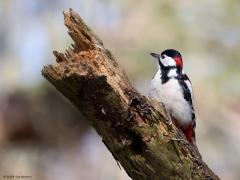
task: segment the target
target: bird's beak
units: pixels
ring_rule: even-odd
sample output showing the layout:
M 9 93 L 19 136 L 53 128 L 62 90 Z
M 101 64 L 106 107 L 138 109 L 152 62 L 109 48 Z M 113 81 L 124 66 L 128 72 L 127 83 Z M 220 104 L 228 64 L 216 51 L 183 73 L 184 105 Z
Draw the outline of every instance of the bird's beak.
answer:
M 163 62 L 162 64 L 160 56 L 162 55 L 155 53 L 150 53 L 150 55 L 154 57 L 158 62 L 161 69 L 165 68 L 164 67 Z
M 160 55 L 156 53 L 150 53 L 150 55 L 157 59 L 159 59 Z

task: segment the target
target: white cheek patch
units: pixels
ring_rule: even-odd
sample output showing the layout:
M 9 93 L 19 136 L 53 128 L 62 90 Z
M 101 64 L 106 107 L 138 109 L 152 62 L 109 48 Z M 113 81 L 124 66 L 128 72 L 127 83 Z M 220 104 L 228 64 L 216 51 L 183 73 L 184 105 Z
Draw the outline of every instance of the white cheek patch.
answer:
M 176 69 L 171 69 L 168 74 L 168 77 L 177 77 L 178 75 L 176 71 Z
M 174 59 L 170 57 L 165 55 L 165 57 L 160 59 L 164 66 L 176 66 L 176 63 Z

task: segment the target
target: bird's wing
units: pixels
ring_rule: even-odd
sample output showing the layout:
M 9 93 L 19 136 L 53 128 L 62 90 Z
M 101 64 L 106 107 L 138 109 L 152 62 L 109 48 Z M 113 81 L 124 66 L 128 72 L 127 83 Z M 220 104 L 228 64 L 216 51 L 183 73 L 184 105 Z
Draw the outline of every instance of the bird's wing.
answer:
M 194 96 L 193 91 L 192 84 L 190 80 L 187 75 L 187 74 L 184 73 L 183 75 L 183 79 L 186 85 L 187 85 L 187 89 L 189 90 L 191 95 L 190 96 L 189 98 L 191 98 L 192 114 L 192 119 L 195 120 L 195 116 L 194 103 Z

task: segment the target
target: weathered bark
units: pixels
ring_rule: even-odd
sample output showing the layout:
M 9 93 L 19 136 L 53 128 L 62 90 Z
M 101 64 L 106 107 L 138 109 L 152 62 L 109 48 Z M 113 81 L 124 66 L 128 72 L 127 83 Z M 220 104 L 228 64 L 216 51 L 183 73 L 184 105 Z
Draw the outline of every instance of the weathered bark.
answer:
M 207 166 L 198 155 L 194 147 L 190 145 L 182 134 L 170 121 L 162 105 L 158 104 L 139 94 L 129 81 L 127 77 L 119 67 L 110 51 L 106 49 L 101 41 L 82 20 L 79 15 L 71 10 L 64 13 L 65 23 L 69 34 L 75 43 L 64 54 L 54 51 L 58 65 L 54 66 L 50 65 L 44 67 L 42 74 L 48 80 L 66 97 L 70 100 L 89 121 L 101 137 L 103 142 L 107 147 L 114 157 L 123 167 L 132 179 L 140 180 L 144 179 L 148 180 L 167 179 L 219 179 Z

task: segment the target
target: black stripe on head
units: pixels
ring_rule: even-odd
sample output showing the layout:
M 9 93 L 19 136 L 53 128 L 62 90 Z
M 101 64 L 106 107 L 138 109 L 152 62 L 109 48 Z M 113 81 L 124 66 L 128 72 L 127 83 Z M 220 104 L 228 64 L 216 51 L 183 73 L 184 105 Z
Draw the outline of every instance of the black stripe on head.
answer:
M 161 53 L 161 57 L 163 57 L 163 55 L 166 55 L 172 58 L 177 57 L 183 57 L 181 55 L 177 50 L 173 49 L 168 49 L 166 50 Z

